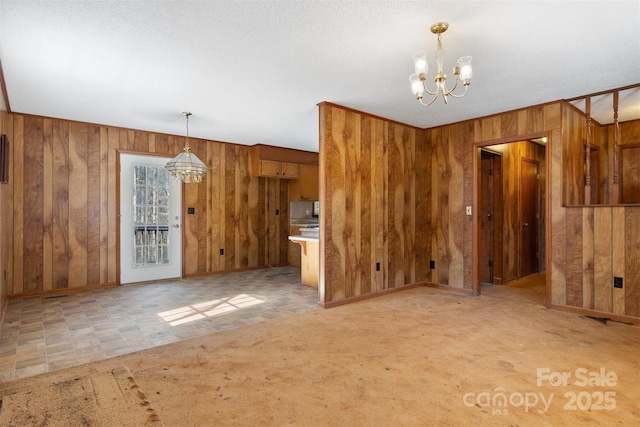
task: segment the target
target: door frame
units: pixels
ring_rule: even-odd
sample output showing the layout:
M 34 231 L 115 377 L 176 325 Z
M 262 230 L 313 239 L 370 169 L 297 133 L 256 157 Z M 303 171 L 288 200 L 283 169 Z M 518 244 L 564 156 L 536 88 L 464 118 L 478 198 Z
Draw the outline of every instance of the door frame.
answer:
M 472 193 L 472 290 L 474 295 L 481 295 L 481 287 L 479 279 L 479 222 L 477 213 L 479 212 L 480 176 L 481 148 L 497 145 L 541 138 L 546 138 L 545 149 L 545 202 L 544 206 L 545 212 L 545 289 L 545 306 L 550 308 L 551 302 L 550 284 L 551 282 L 551 253 L 552 249 L 551 234 L 551 179 L 549 179 L 551 171 L 551 161 L 550 154 L 552 151 L 552 131 L 520 135 L 513 137 L 477 142 L 473 142 L 472 171 L 473 169 Z
M 174 157 L 164 154 L 116 149 L 116 182 L 115 187 L 116 209 L 115 215 L 116 219 L 116 283 L 118 286 L 122 285 L 121 280 L 121 217 L 120 213 L 121 205 L 121 196 L 120 192 L 121 180 L 121 163 L 120 159 L 122 154 L 137 155 L 153 157 L 161 157 L 169 160 Z M 182 189 L 180 197 L 180 227 L 184 231 L 184 217 L 182 213 L 184 210 L 184 184 L 181 183 Z M 180 268 L 180 278 L 182 278 L 184 273 L 184 257 L 181 255 Z M 181 253 L 184 253 L 184 232 L 182 232 L 180 246 Z

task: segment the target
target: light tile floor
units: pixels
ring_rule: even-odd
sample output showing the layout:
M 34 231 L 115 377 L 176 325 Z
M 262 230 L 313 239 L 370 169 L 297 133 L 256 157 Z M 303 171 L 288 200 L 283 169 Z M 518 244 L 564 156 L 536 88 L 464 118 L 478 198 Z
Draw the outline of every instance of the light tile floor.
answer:
M 171 281 L 126 285 L 115 288 L 33 297 L 10 299 L 6 318 L 0 339 L 0 382 L 12 380 L 115 356 L 229 329 L 316 309 L 318 301 L 318 289 L 300 284 L 300 269 L 293 267 L 278 267 Z

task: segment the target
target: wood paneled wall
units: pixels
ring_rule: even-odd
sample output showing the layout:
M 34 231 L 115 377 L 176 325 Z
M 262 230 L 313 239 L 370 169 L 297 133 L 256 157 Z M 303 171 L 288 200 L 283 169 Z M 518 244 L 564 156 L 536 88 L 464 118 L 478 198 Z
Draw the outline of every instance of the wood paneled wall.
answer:
M 0 332 L 4 321 L 4 316 L 6 312 L 8 295 L 10 291 L 10 283 L 6 273 L 9 268 L 9 259 L 11 236 L 11 224 L 9 221 L 11 209 L 11 200 L 7 185 L 0 183 Z M 5 102 L 4 84 L 1 84 L 3 78 L 0 65 L 0 134 L 7 134 L 10 144 L 10 153 L 13 149 L 13 134 L 11 126 L 11 122 Z
M 8 220 L 12 229 L 8 266 L 9 281 L 12 285 L 11 295 L 117 283 L 117 189 L 116 168 L 119 152 L 146 153 L 171 157 L 181 151 L 184 143 L 183 137 L 27 115 L 11 114 L 13 136 L 12 169 L 8 192 L 13 205 Z M 288 186 L 286 181 L 251 176 L 249 169 L 249 147 L 219 142 L 190 139 L 192 150 L 211 167 L 203 183 L 184 185 L 183 200 L 183 275 L 187 276 L 271 265 L 287 265 Z M 186 215 L 186 207 L 196 207 L 196 215 Z
M 547 202 L 546 221 L 548 225 L 546 267 L 550 285 L 550 302 L 551 306 L 581 309 L 586 313 L 640 316 L 640 206 L 564 208 L 564 175 L 562 159 L 578 123 L 571 119 L 575 111 L 568 103 L 557 102 L 420 131 L 414 128 L 327 103 L 320 105 L 320 122 L 321 214 L 321 264 L 321 282 L 321 302 L 333 302 L 355 296 L 361 296 L 420 281 L 473 290 L 473 230 L 471 217 L 464 214 L 464 206 L 473 204 L 473 159 L 477 147 L 495 141 L 513 141 L 544 135 L 549 137 L 546 156 Z M 624 277 L 624 289 L 613 289 L 613 276 Z M 429 270 L 429 260 L 436 260 L 436 270 Z M 375 272 L 375 262 L 382 262 L 382 271 Z
M 320 303 L 327 303 L 383 291 L 419 281 L 427 280 L 428 264 L 431 252 L 430 239 L 419 239 L 420 231 L 431 229 L 430 163 L 418 161 L 426 158 L 430 147 L 423 141 L 421 130 L 323 102 L 320 106 L 320 172 L 321 224 L 320 255 L 324 286 L 320 292 Z
M 472 130 L 467 122 L 450 126 L 422 131 L 427 149 L 421 153 L 423 157 L 416 159 L 417 163 L 430 165 L 430 187 L 421 185 L 420 190 L 430 196 L 428 205 L 431 212 L 432 227 L 429 229 L 421 228 L 415 239 L 428 241 L 431 249 L 431 260 L 435 261 L 435 266 L 424 280 L 431 283 L 471 289 L 472 257 L 463 248 L 471 242 L 466 240 L 471 236 L 472 225 L 471 217 L 465 215 L 465 206 L 472 204 L 472 194 L 462 190 L 472 183 L 472 153 L 464 149 Z

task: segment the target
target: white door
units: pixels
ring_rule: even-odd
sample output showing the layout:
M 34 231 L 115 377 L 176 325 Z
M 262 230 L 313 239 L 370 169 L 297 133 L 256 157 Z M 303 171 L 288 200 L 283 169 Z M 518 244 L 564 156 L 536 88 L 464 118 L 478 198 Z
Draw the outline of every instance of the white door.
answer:
M 180 211 L 181 213 L 182 185 L 170 177 L 164 166 L 170 159 L 162 157 L 127 154 L 122 153 L 120 157 L 121 172 L 120 185 L 120 284 L 181 277 L 181 254 L 182 244 Z

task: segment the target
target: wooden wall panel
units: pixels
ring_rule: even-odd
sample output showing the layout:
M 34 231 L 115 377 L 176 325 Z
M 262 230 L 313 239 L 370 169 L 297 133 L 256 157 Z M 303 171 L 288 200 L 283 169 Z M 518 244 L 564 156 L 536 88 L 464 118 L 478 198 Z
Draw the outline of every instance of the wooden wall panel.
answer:
M 119 134 L 117 129 L 113 128 L 106 128 L 106 138 L 107 154 L 106 158 L 107 178 L 107 200 L 106 198 L 108 216 L 106 220 L 108 226 L 107 249 L 108 254 L 106 270 L 107 275 L 106 284 L 116 283 L 119 274 L 118 270 L 119 262 L 119 249 L 118 245 L 119 239 L 119 231 L 117 217 L 119 213 L 118 199 L 119 189 L 119 169 L 117 171 L 119 142 Z
M 470 143 L 474 137 L 474 121 L 459 124 L 463 127 L 462 141 L 463 163 L 463 171 L 464 175 L 462 188 L 466 189 L 463 192 L 463 202 L 466 210 L 466 206 L 473 206 L 474 200 L 473 187 L 474 183 L 473 164 L 476 153 L 472 150 L 465 149 L 465 145 Z M 464 288 L 472 290 L 473 286 L 473 252 L 469 249 L 473 247 L 473 215 L 465 215 L 463 220 L 462 239 L 462 248 L 464 255 L 464 271 L 463 284 Z
M 51 290 L 52 288 L 53 252 L 52 215 L 53 205 L 52 207 L 53 184 L 52 178 L 53 174 L 53 124 L 51 119 L 45 119 L 43 122 L 43 181 L 42 185 L 43 195 L 43 211 L 42 215 L 43 245 L 43 264 L 42 269 L 43 273 L 42 286 L 44 290 Z
M 586 120 L 583 114 L 572 108 L 563 108 L 563 126 L 562 130 L 564 143 L 562 151 L 564 196 L 564 204 L 568 206 L 576 205 L 580 205 L 584 203 L 584 178 L 585 146 L 586 140 L 585 133 Z
M 100 174 L 99 201 L 99 248 L 100 252 L 99 257 L 99 265 L 102 266 L 99 270 L 99 279 L 97 283 L 109 283 L 109 269 L 104 267 L 110 265 L 109 258 L 115 258 L 115 252 L 109 253 L 109 205 L 108 201 L 109 193 L 109 181 L 110 175 L 115 175 L 115 167 L 110 174 L 109 166 L 109 145 L 108 132 L 106 127 L 100 127 L 100 137 L 98 143 L 100 148 L 99 153 L 100 158 L 99 165 Z
M 52 202 L 53 208 L 51 213 L 52 233 L 52 252 L 53 266 L 51 282 L 54 289 L 61 289 L 69 287 L 69 200 L 70 196 L 69 191 L 69 123 L 55 120 L 52 124 L 53 128 L 53 160 L 52 191 Z M 112 228 L 115 231 L 115 214 Z M 113 205 L 115 210 L 115 196 Z
M 463 234 L 465 213 L 463 204 L 465 191 L 456 191 L 456 189 L 463 189 L 464 179 L 464 173 L 463 162 L 465 149 L 463 127 L 462 123 L 450 127 L 448 144 L 450 164 L 448 168 L 450 172 L 448 194 L 449 192 L 449 223 L 450 225 L 448 235 L 450 254 L 450 259 L 448 275 L 450 285 L 456 287 L 464 288 L 464 250 L 463 245 L 464 239 Z
M 370 292 L 378 292 L 384 290 L 389 282 L 389 271 L 384 262 L 389 258 L 389 250 L 387 230 L 389 226 L 389 211 L 383 208 L 389 205 L 389 195 L 387 178 L 389 174 L 388 137 L 388 123 L 379 119 L 375 119 L 371 129 L 372 153 L 371 159 L 372 179 L 368 187 L 371 194 L 371 204 L 368 208 L 371 212 L 371 240 L 372 256 L 370 261 L 372 266 L 381 263 L 381 271 L 373 269 L 372 274 L 375 278 Z
M 583 304 L 583 283 L 584 277 L 583 250 L 580 244 L 567 246 L 565 274 L 566 278 L 566 304 L 572 306 L 581 307 Z M 583 210 L 569 209 L 567 213 L 566 223 L 567 235 L 568 239 L 575 242 L 581 242 L 583 234 Z
M 389 191 L 388 201 L 389 200 L 388 210 L 389 226 L 388 236 L 389 258 L 388 264 L 389 278 L 388 287 L 391 288 L 399 287 L 405 283 L 405 229 L 404 225 L 405 205 L 405 184 L 404 180 L 405 162 L 403 136 L 403 128 L 395 124 L 390 124 L 389 129 L 389 143 L 388 147 L 389 165 L 388 187 Z
M 435 219 L 435 233 L 431 235 L 431 239 L 435 239 L 434 251 L 434 255 L 436 262 L 436 277 L 434 282 L 438 284 L 449 285 L 449 272 L 452 256 L 450 247 L 452 243 L 449 238 L 450 221 L 451 219 L 449 202 L 450 184 L 450 180 L 452 173 L 449 146 L 449 128 L 439 131 L 439 138 L 433 141 L 435 165 L 433 172 L 434 192 L 434 210 L 432 211 Z
M 416 161 L 415 170 L 415 229 L 414 236 L 416 256 L 415 266 L 416 270 L 416 281 L 431 281 L 431 271 L 429 266 L 429 262 L 432 258 L 431 247 L 431 242 L 420 230 L 430 230 L 432 226 L 430 205 L 432 188 L 430 184 L 431 170 L 432 162 L 426 161 L 430 156 L 431 148 L 430 143 L 425 139 L 426 132 L 421 132 L 416 135 L 415 150 L 415 157 Z
M 101 184 L 101 161 L 102 163 L 100 139 L 102 135 L 100 126 L 87 126 L 87 139 L 86 143 L 87 153 L 86 163 L 87 167 L 87 249 L 87 276 L 86 283 L 89 285 L 97 285 L 104 282 L 101 281 L 102 272 L 101 255 L 102 240 L 101 231 L 101 198 L 103 194 L 101 190 L 105 187 Z
M 419 251 L 417 227 L 428 222 L 429 215 L 425 216 L 417 208 L 429 209 L 429 168 L 417 160 L 417 151 L 426 152 L 424 147 L 418 148 L 416 143 L 425 139 L 417 129 L 330 104 L 324 103 L 319 107 L 322 124 L 320 145 L 321 181 L 321 233 L 321 262 L 324 266 L 321 273 L 320 299 L 324 304 L 396 288 L 425 279 L 426 267 L 417 263 L 429 256 L 429 251 Z M 419 241 L 424 248 L 431 239 Z M 417 176 L 422 180 L 422 188 L 418 185 Z M 379 262 L 380 270 L 375 269 Z
M 623 250 L 625 259 L 624 268 L 625 279 L 624 284 L 624 307 L 626 315 L 640 317 L 640 208 L 630 207 L 624 207 L 624 249 L 620 248 L 620 243 L 615 244 L 619 251 Z M 617 230 L 621 231 L 622 225 L 616 224 Z M 615 216 L 618 221 L 622 220 L 619 214 Z M 617 269 L 619 264 L 616 262 Z
M 25 121 L 26 130 L 24 136 L 24 203 L 23 226 L 26 232 L 23 237 L 24 249 L 22 254 L 24 261 L 23 268 L 24 286 L 26 292 L 38 289 L 38 283 L 42 282 L 43 256 L 43 223 L 42 219 L 43 213 L 43 164 L 44 124 L 42 118 L 28 117 Z
M 623 285 L 626 281 L 625 266 L 625 244 L 624 246 L 626 225 L 625 222 L 625 209 L 621 207 L 612 207 L 612 273 L 614 278 L 619 277 L 623 279 Z M 612 309 L 614 314 L 625 314 L 625 287 L 621 288 L 612 287 Z M 609 280 L 611 285 L 612 279 Z
M 547 195 L 549 199 L 547 206 L 547 221 L 549 225 L 551 241 L 546 245 L 549 250 L 547 257 L 547 274 L 552 276 L 547 279 L 550 283 L 550 294 L 548 298 L 552 304 L 566 305 L 566 277 L 564 269 L 566 258 L 566 209 L 562 208 L 563 204 L 562 157 L 562 143 L 563 139 L 562 132 L 562 107 L 559 103 L 544 107 L 544 123 L 538 130 L 548 132 L 552 143 L 548 145 L 547 159 L 549 163 L 546 168 L 549 172 L 547 188 L 549 189 Z
M 20 294 L 117 283 L 118 264 L 118 195 L 116 166 L 120 152 L 159 154 L 173 156 L 182 150 L 185 138 L 181 137 L 26 115 L 15 114 L 11 116 L 12 153 L 11 166 L 13 170 L 10 189 L 13 195 L 11 215 L 11 261 L 7 273 L 13 285 L 8 294 Z M 200 185 L 184 185 L 183 204 L 183 272 L 184 276 L 273 265 L 285 265 L 288 258 L 288 185 L 283 181 L 254 177 L 249 174 L 250 147 L 195 139 L 191 143 L 193 151 L 210 165 L 210 172 Z M 186 214 L 186 207 L 196 207 L 196 214 Z M 267 257 L 268 242 L 275 245 Z M 267 199 L 270 203 L 267 216 Z
M 344 173 L 346 169 L 345 160 L 345 147 L 352 134 L 352 125 L 359 116 L 349 111 L 331 108 L 331 128 L 328 137 L 327 150 L 331 153 L 326 158 L 326 164 L 329 169 L 331 184 L 325 195 L 325 199 L 321 202 L 331 213 L 331 222 L 320 225 L 320 230 L 327 239 L 326 247 L 327 251 L 319 256 L 329 258 L 332 269 L 325 277 L 325 302 L 338 300 L 346 298 L 346 249 L 344 245 L 344 234 L 346 218 L 346 196 L 345 192 L 346 180 Z
M 360 227 L 358 227 L 354 241 L 357 245 L 359 262 L 356 290 L 357 294 L 370 294 L 375 287 L 376 277 L 375 271 L 376 253 L 372 246 L 374 242 L 372 238 L 376 234 L 372 226 L 372 218 L 375 214 L 372 203 L 372 195 L 376 190 L 371 184 L 376 169 L 372 163 L 372 158 L 375 158 L 375 124 L 380 121 L 366 115 L 362 120 L 360 131 L 359 152 L 360 162 L 368 167 L 358 168 L 359 180 L 358 184 L 360 196 Z
M 594 247 L 594 208 L 586 208 L 582 210 L 582 264 L 582 294 L 583 298 L 582 303 L 583 308 L 594 309 L 594 264 L 595 260 Z
M 594 281 L 595 285 L 594 294 L 594 309 L 599 311 L 608 312 L 612 312 L 612 297 L 611 284 L 613 275 L 612 266 L 612 210 L 608 207 L 603 207 L 594 210 L 594 256 L 595 260 L 594 265 Z
M 11 250 L 13 236 L 10 230 L 13 228 L 13 217 L 11 204 L 12 196 L 12 189 L 11 185 L 0 185 L 0 291 L 0 332 L 4 321 L 5 309 L 7 305 L 9 292 L 11 291 L 11 283 L 9 275 L 12 271 L 13 255 Z M 0 84 L 0 134 L 6 134 L 9 139 L 10 145 L 10 168 L 13 162 L 11 155 L 13 151 L 13 147 L 11 146 L 14 142 L 13 138 L 12 119 L 7 111 L 7 107 L 4 102 L 6 98 Z
M 69 200 L 69 282 L 68 287 L 79 287 L 88 285 L 87 276 L 88 252 L 88 221 L 87 210 L 89 187 L 88 189 L 87 136 L 87 125 L 82 123 L 71 123 L 69 134 L 69 194 L 72 195 Z
M 346 267 L 343 273 L 345 278 L 344 285 L 344 292 L 346 297 L 352 297 L 359 294 L 360 290 L 361 268 L 359 231 L 362 224 L 359 215 L 361 211 L 361 184 L 358 164 L 361 156 L 360 137 L 360 121 L 361 117 L 357 115 L 357 119 L 348 122 L 352 124 L 344 134 L 344 166 L 345 184 L 343 189 L 344 199 L 344 225 L 343 234 L 346 238 L 342 240 Z

